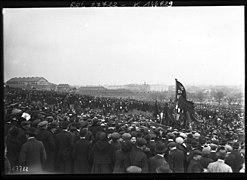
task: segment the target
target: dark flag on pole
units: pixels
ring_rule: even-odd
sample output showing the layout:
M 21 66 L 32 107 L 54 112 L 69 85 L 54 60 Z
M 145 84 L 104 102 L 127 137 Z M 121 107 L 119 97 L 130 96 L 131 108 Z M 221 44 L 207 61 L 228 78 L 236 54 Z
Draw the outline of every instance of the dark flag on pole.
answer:
M 192 115 L 194 112 L 194 103 L 191 101 L 187 101 L 186 95 L 186 91 L 183 85 L 176 79 L 175 78 L 176 84 L 176 98 L 175 96 L 176 102 L 176 118 L 178 121 L 183 112 L 183 117 L 185 117 L 183 123 L 185 125 L 191 122 L 191 119 L 193 119 Z
M 183 85 L 178 81 L 176 80 L 178 79 L 175 79 L 176 83 L 176 97 L 175 98 L 177 102 L 178 100 L 181 96 L 186 100 L 186 91 Z

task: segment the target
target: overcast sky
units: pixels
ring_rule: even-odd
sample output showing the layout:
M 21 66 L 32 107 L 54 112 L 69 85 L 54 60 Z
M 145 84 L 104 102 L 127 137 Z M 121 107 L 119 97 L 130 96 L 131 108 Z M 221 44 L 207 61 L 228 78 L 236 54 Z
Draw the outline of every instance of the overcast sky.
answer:
M 3 9 L 4 31 L 4 82 L 14 77 L 43 77 L 54 84 L 67 83 L 71 85 L 111 85 L 135 83 L 163 84 L 174 85 L 176 78 L 185 85 L 237 85 L 244 84 L 245 73 L 244 28 L 244 6 L 235 6 L 218 7 L 158 7 L 90 8 L 51 8 Z

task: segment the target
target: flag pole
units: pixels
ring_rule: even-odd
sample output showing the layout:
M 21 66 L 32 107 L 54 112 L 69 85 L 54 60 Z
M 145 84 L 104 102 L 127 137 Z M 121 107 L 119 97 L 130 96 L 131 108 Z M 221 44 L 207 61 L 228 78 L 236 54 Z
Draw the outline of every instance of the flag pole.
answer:
M 177 124 L 177 80 L 175 77 L 175 121 Z

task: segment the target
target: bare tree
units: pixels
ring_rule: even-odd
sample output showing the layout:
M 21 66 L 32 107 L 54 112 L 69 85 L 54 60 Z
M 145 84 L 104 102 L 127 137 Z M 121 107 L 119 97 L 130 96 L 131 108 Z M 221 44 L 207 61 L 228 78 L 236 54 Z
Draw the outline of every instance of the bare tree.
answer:
M 201 91 L 199 91 L 196 96 L 200 103 L 202 103 L 205 97 L 204 93 Z
M 230 104 L 231 106 L 232 102 L 236 101 L 236 97 L 235 97 L 232 95 L 228 96 L 226 99 L 229 106 Z
M 224 96 L 225 96 L 223 92 L 221 91 L 219 91 L 215 93 L 215 98 L 216 100 L 219 104 L 219 106 L 221 102 Z

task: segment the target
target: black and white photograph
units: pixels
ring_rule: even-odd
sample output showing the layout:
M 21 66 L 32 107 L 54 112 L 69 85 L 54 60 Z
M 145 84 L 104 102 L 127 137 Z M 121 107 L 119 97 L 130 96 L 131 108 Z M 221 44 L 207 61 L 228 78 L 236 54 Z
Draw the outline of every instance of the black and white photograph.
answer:
M 163 173 L 162 177 L 168 177 L 174 174 L 197 174 L 204 175 L 224 173 L 235 174 L 245 174 L 245 25 L 243 5 L 213 6 L 173 6 L 173 1 L 150 1 L 145 5 L 121 6 L 115 2 L 95 3 L 90 6 L 83 6 L 83 2 L 73 2 L 67 7 L 29 7 L 3 8 L 3 92 L 4 96 L 3 125 L 4 166 L 3 174 L 7 176 L 42 175 L 126 175 L 130 176 L 138 174 L 157 175 Z

